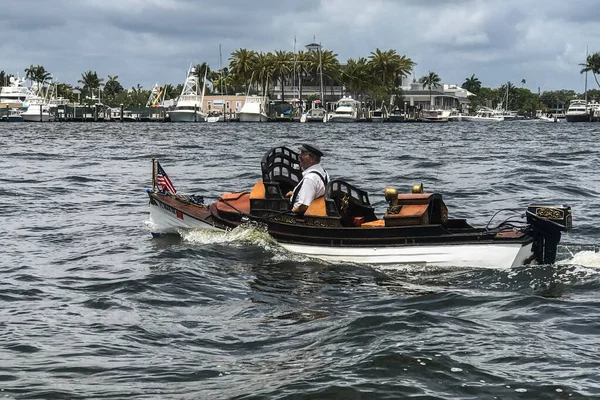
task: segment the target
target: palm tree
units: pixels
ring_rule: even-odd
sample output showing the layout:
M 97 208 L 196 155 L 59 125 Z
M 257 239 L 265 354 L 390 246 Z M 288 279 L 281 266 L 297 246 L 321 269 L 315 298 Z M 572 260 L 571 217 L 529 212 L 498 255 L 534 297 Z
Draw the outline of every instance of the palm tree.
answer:
M 322 72 L 323 75 L 325 87 L 328 83 L 332 87 L 339 78 L 341 71 L 340 65 L 337 59 L 337 55 L 330 50 L 320 50 L 318 51 L 313 51 L 309 52 L 309 70 L 312 76 L 318 81 Z
M 207 78 L 211 73 L 211 71 L 209 65 L 205 62 L 200 63 L 202 64 L 198 64 L 193 67 L 194 69 L 194 76 L 198 79 L 199 85 L 200 87 L 204 85 L 204 78 L 206 73 Z
M 26 78 L 37 84 L 35 86 L 39 96 L 41 94 L 41 90 L 43 86 L 51 80 L 52 75 L 47 71 L 46 71 L 44 67 L 40 65 L 35 66 L 30 64 L 30 67 L 25 69 L 26 74 Z
M 94 91 L 99 89 L 102 84 L 104 80 L 103 78 L 99 78 L 96 72 L 90 70 L 82 74 L 82 79 L 78 80 L 78 84 L 79 83 L 83 85 L 83 91 L 88 95 L 94 93 Z
M 108 75 L 108 80 L 104 88 L 104 93 L 107 97 L 111 98 L 115 97 L 118 93 L 122 92 L 124 89 L 121 84 L 117 80 L 118 76 L 116 75 L 114 76 Z
M 95 91 L 100 89 L 104 80 L 103 78 L 99 78 L 96 72 L 90 70 L 82 74 L 82 79 L 77 82 L 83 85 L 82 90 L 84 96 L 89 96 L 96 92 Z
M 523 78 L 521 81 L 522 87 L 523 88 L 526 83 L 526 79 Z
M 432 88 L 434 88 L 438 86 L 440 86 L 441 79 L 440 78 L 435 72 L 429 71 L 428 75 L 426 75 L 420 78 L 419 82 L 425 86 L 423 87 L 427 87 L 429 88 L 430 100 L 430 106 L 431 108 L 432 96 Z
M 65 83 L 56 83 L 56 96 L 71 100 L 75 100 L 73 95 L 73 89 L 72 85 Z
M 372 75 L 371 72 L 371 68 L 366 58 L 362 57 L 357 60 L 351 59 L 348 60 L 345 67 L 341 70 L 342 82 L 346 87 L 350 93 L 352 93 L 355 98 L 363 94 L 369 89 Z
M 375 52 L 371 52 L 369 59 L 369 63 L 372 68 L 374 74 L 381 80 L 381 84 L 385 87 L 391 86 L 395 86 L 396 74 L 399 68 L 401 60 L 400 56 L 393 49 L 385 51 L 381 51 L 378 47 Z
M 396 86 L 401 86 L 401 78 L 409 76 L 416 64 L 413 60 L 409 58 L 404 55 L 402 55 L 398 61 L 398 66 L 396 72 Z
M 580 72 L 582 74 L 588 72 L 592 72 L 592 73 L 597 84 L 600 88 L 600 84 L 597 78 L 597 74 L 600 74 L 600 52 L 596 52 L 598 53 L 591 54 L 587 56 L 586 63 L 578 64 L 583 67 Z
M 259 83 L 262 90 L 262 94 L 265 95 L 268 93 L 270 84 L 273 80 L 273 77 L 275 73 L 274 55 L 271 53 L 264 53 L 262 52 L 256 55 L 256 62 L 254 70 L 254 75 L 256 79 L 257 87 L 258 90 Z
M 4 71 L 0 71 L 0 85 L 4 86 L 8 86 L 10 79 L 10 78 L 14 76 L 11 74 L 9 74 Z
M 255 51 L 241 48 L 233 52 L 229 60 L 229 69 L 234 78 L 235 81 L 246 87 L 250 85 L 257 60 L 257 55 Z
M 272 60 L 273 64 L 273 68 L 274 72 L 273 77 L 274 80 L 279 80 L 281 86 L 282 98 L 281 100 L 283 103 L 285 98 L 284 93 L 284 88 L 286 80 L 292 72 L 294 54 L 286 51 L 276 50 Z
M 463 83 L 461 87 L 472 93 L 477 93 L 481 87 L 483 85 L 482 84 L 478 78 L 476 78 L 474 74 L 470 77 L 466 78 L 464 83 Z
M 305 76 L 307 76 L 309 69 L 310 58 L 308 52 L 303 51 L 299 51 L 295 56 L 295 68 L 297 75 L 298 79 L 299 93 L 299 98 L 302 99 L 303 85 Z

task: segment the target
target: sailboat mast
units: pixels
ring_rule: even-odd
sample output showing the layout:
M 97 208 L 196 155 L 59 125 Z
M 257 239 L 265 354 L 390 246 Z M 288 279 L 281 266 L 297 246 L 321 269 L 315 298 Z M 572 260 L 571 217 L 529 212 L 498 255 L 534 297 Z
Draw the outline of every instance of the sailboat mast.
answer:
M 325 107 L 324 101 L 323 84 L 323 78 L 322 59 L 322 46 L 320 42 L 319 45 L 319 60 L 320 80 L 320 91 L 321 103 L 322 107 Z
M 587 84 L 588 72 L 586 67 L 585 79 L 584 98 L 585 98 L 586 106 L 588 101 Z M 586 48 L 586 58 L 585 62 L 587 63 L 588 59 L 589 54 L 588 56 L 589 47 L 587 45 Z

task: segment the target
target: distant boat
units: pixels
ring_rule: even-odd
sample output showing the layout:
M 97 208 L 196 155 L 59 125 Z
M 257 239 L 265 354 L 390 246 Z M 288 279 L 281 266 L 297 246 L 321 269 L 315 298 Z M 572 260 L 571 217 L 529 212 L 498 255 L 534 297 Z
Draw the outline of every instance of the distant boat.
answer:
M 371 113 L 371 121 L 374 122 L 378 123 L 383 122 L 388 119 L 387 118 L 387 113 L 384 108 L 380 108 L 373 110 Z
M 198 93 L 199 88 L 198 79 L 195 75 L 195 69 L 190 66 L 187 75 L 181 95 L 179 96 L 174 110 L 169 111 L 169 117 L 172 122 L 205 122 L 207 115 L 202 111 L 202 107 L 206 80 L 206 70 L 205 72 L 205 76 L 202 94 Z
M 567 122 L 585 122 L 589 121 L 589 108 L 587 102 L 584 100 L 572 100 L 569 106 L 565 117 Z
M 324 108 L 313 108 L 309 110 L 301 117 L 301 122 L 317 122 L 321 123 L 326 122 L 327 114 Z
M 486 107 L 481 107 L 476 113 L 475 115 L 463 115 L 462 118 L 463 121 L 474 122 L 497 122 L 504 121 L 504 117 L 499 115 L 493 110 Z
M 357 122 L 359 118 L 359 114 L 360 102 L 349 97 L 345 97 L 340 100 L 337 103 L 335 111 L 332 113 L 328 119 L 328 122 Z
M 421 117 L 424 122 L 449 122 L 450 110 L 432 109 L 434 110 L 423 110 L 421 113 Z
M 267 104 L 268 104 L 266 96 L 248 95 L 250 96 L 246 96 L 245 102 L 238 114 L 240 122 L 264 122 L 268 121 L 267 108 Z
M 15 108 L 9 108 L 8 110 L 8 114 L 5 113 L 4 110 L 0 110 L 0 121 L 17 122 L 23 122 L 23 118 L 21 114 L 21 109 Z

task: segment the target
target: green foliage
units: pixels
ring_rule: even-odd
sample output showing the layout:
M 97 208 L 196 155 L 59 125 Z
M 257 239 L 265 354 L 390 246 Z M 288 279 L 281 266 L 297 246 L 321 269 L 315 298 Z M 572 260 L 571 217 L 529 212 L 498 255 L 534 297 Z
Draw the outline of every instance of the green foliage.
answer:
M 597 84 L 600 88 L 600 84 L 596 75 L 600 74 L 600 52 L 596 52 L 587 56 L 586 63 L 581 64 L 579 65 L 583 67 L 580 72 L 583 74 L 591 71 Z
M 482 85 L 481 81 L 473 75 L 465 80 L 461 87 L 467 90 L 472 93 L 477 94 Z
M 419 81 L 425 87 L 429 89 L 430 97 L 430 103 L 431 105 L 432 97 L 432 89 L 438 87 L 441 81 L 441 79 L 435 72 L 429 71 L 428 75 L 426 75 L 420 78 Z
M 4 86 L 8 86 L 9 85 L 10 77 L 11 77 L 15 76 L 13 74 L 9 74 L 4 71 L 0 71 L 0 85 Z
M 540 96 L 540 101 L 542 109 L 546 109 L 555 108 L 561 105 L 566 108 L 571 100 L 577 98 L 578 96 L 576 92 L 572 90 L 559 90 L 557 91 L 549 91 L 543 92 Z

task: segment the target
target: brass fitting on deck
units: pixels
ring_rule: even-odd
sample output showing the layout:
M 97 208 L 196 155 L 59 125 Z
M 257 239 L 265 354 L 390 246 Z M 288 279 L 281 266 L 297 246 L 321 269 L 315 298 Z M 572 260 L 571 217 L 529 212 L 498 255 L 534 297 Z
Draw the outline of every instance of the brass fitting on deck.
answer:
M 413 185 L 412 188 L 412 192 L 413 194 L 424 193 L 423 183 L 419 184 L 421 185 Z
M 384 193 L 385 199 L 390 205 L 390 207 L 394 207 L 398 205 L 398 193 L 396 189 L 389 186 L 385 188 Z

